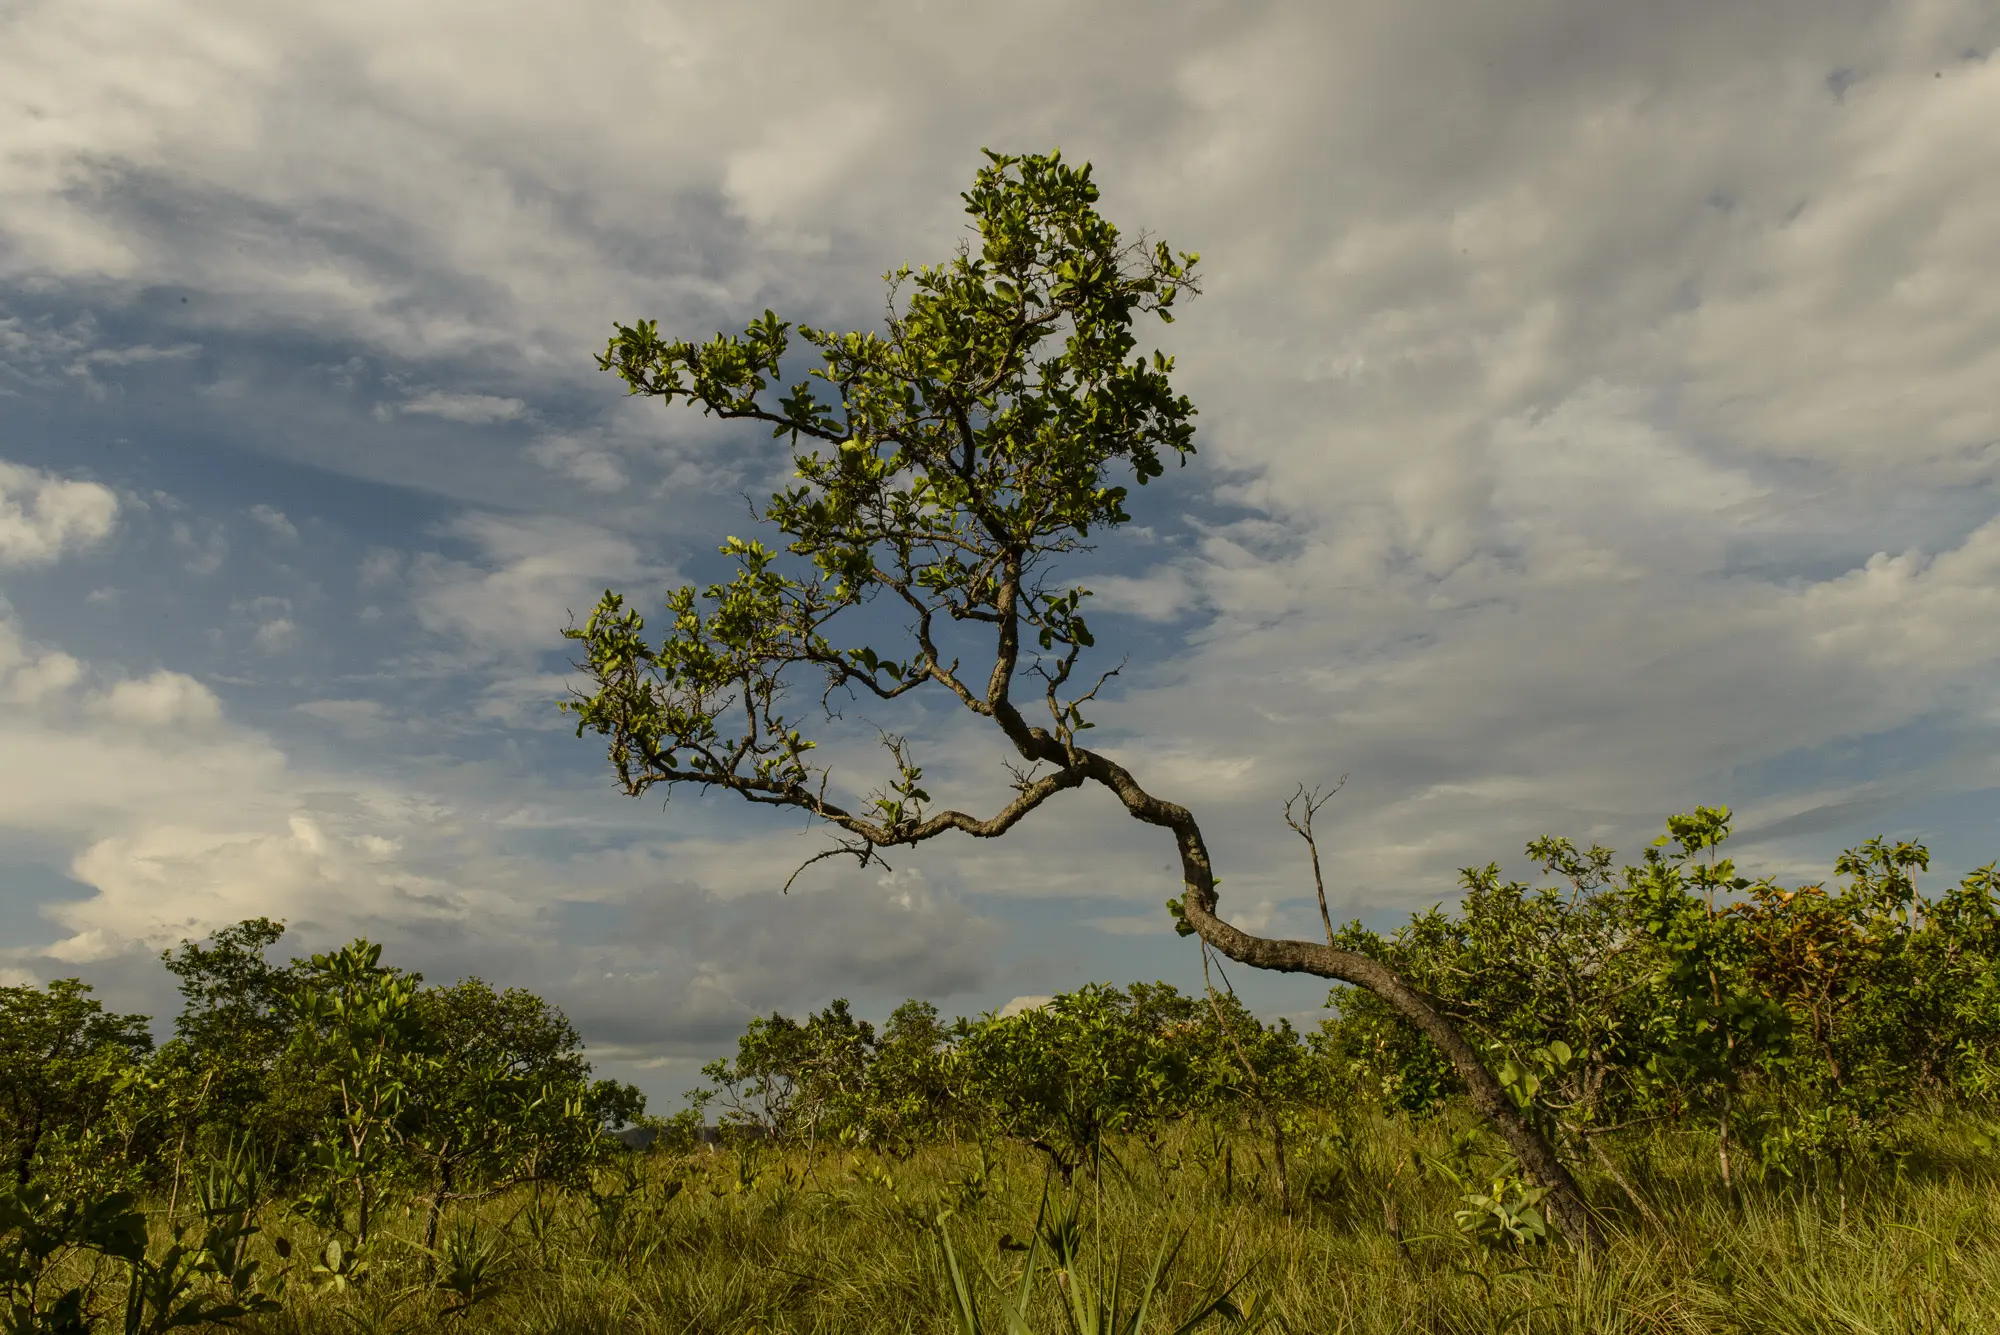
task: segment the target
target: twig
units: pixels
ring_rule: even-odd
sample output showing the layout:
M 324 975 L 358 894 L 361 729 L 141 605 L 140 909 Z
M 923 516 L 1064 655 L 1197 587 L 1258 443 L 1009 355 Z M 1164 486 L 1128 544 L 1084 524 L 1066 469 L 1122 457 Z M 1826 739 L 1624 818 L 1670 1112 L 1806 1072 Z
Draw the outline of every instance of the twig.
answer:
M 1285 803 L 1285 819 L 1288 825 L 1304 839 L 1308 847 L 1319 906 L 1329 946 L 1335 945 L 1335 934 L 1330 915 L 1313 827 L 1314 816 L 1345 784 L 1347 776 L 1343 775 L 1331 788 L 1323 793 L 1316 787 L 1308 792 L 1301 782 L 1293 797 Z M 1303 807 L 1303 816 L 1294 816 L 1295 807 Z
M 865 841 L 842 842 L 834 847 L 820 851 L 807 859 L 790 875 L 782 888 L 782 893 L 788 894 L 793 884 L 806 869 L 819 861 L 844 855 L 855 856 L 860 866 L 865 869 L 871 861 L 878 863 L 886 871 L 893 870 L 873 847 Z

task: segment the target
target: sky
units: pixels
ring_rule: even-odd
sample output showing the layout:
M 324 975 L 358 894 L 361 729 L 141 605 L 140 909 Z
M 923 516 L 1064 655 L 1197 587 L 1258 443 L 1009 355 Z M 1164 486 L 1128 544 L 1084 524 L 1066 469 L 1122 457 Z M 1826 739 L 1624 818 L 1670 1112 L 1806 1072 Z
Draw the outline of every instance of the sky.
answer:
M 1096 981 L 1201 980 L 1160 903 L 1178 890 L 1171 843 L 1095 793 L 1070 794 L 997 843 L 937 843 L 869 871 L 826 861 L 779 889 L 825 838 L 793 819 L 690 793 L 633 800 L 555 708 L 573 677 L 561 628 L 615 586 L 644 608 L 723 571 L 715 550 L 790 467 L 765 434 L 627 396 L 592 360 L 620 319 L 702 339 L 762 313 L 837 328 L 879 328 L 885 269 L 950 256 L 981 147 L 1091 161 L 1113 223 L 1202 253 L 1203 295 L 1143 333 L 1199 408 L 1196 458 L 1135 496 L 1134 522 L 1079 560 L 1106 666 L 1127 662 L 1097 714 L 1100 742 L 1200 820 L 1223 877 L 1223 911 L 1254 931 L 1312 936 L 1318 920 L 1304 848 L 1282 820 L 1287 795 L 1347 777 L 1318 822 L 1332 911 L 1382 927 L 1455 896 L 1458 868 L 1492 861 L 1525 876 L 1524 843 L 1550 832 L 1636 854 L 1673 812 L 1729 803 L 1744 872 L 1820 881 L 1838 850 L 1877 834 L 1928 842 L 1934 887 L 2000 854 L 2000 60 L 2000 11 L 1982 0 L 1608 5 L 1581 0 L 798 5 L 5 0 L 0 11 L 0 983 L 85 977 L 111 1005 L 172 1015 L 161 951 L 253 914 L 286 920 L 293 954 L 368 934 L 405 968 L 536 988 L 568 1011 L 603 1070 L 671 1102 L 754 1014 L 849 999 L 875 1017 L 912 994 L 967 1015 Z M 935 794 L 970 805 L 1003 791 L 1002 749 L 936 705 L 853 720 L 908 732 Z M 1229 974 L 1262 1012 L 1311 1022 L 1325 987 Z M 843 782 L 873 783 L 867 746 L 837 744 Z

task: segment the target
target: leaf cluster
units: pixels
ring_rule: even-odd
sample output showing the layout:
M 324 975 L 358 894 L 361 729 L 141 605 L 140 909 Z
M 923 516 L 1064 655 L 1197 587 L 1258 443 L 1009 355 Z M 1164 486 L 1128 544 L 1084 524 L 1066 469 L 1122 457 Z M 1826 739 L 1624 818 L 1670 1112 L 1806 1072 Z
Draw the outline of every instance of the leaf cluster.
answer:
M 758 509 L 759 520 L 782 536 L 782 548 L 733 536 L 721 548 L 737 569 L 727 581 L 672 590 L 656 627 L 613 591 L 568 636 L 580 645 L 587 688 L 566 704 L 578 726 L 608 739 L 610 758 L 627 793 L 685 784 L 729 789 L 754 802 L 800 808 L 842 830 L 864 863 L 876 848 L 915 843 L 953 829 L 991 837 L 1084 776 L 1065 762 L 1056 774 L 1020 775 L 1015 802 L 985 819 L 936 807 L 903 740 L 886 736 L 894 774 L 857 806 L 831 795 L 807 720 L 787 704 L 797 677 L 818 681 L 820 714 L 832 714 L 834 693 L 886 702 L 922 690 L 943 691 L 972 713 L 994 720 L 1032 760 L 1055 755 L 1091 724 L 1084 711 L 1105 677 L 1085 689 L 1075 671 L 1095 639 L 1083 610 L 1087 588 L 1053 579 L 1052 562 L 1129 519 L 1125 478 L 1142 485 L 1193 452 L 1193 405 L 1170 386 L 1171 357 L 1139 354 L 1132 326 L 1142 314 L 1169 320 L 1177 298 L 1195 290 L 1196 256 L 1127 241 L 1099 212 L 1091 169 L 1048 156 L 989 155 L 963 200 L 976 237 L 944 264 L 892 271 L 883 329 L 850 333 L 793 325 L 767 312 L 743 331 L 700 342 L 663 337 L 650 320 L 620 326 L 599 361 L 634 393 L 765 426 L 789 442 L 796 481 Z M 860 608 L 880 598 L 906 619 L 907 637 L 894 649 L 851 638 Z M 1046 728 L 1031 729 L 1012 694 L 1019 674 L 1034 674 L 1050 717 Z M 797 359 L 810 364 L 783 389 Z
M 1708 1119 L 1756 1149 L 1758 1172 L 1795 1173 L 1809 1163 L 1894 1149 L 1901 1120 L 1925 1100 L 1992 1097 L 2000 1015 L 2000 932 L 1993 868 L 1983 868 L 1932 901 L 1916 885 L 1930 858 L 1922 844 L 1871 840 L 1835 861 L 1844 885 L 1785 886 L 1745 877 L 1722 852 L 1733 819 L 1727 807 L 1704 807 L 1672 819 L 1638 865 L 1615 871 L 1612 851 L 1545 836 L 1526 848 L 1550 882 L 1537 886 L 1502 879 L 1497 865 L 1465 869 L 1457 912 L 1431 909 L 1385 937 L 1351 924 L 1342 942 L 1390 963 L 1489 1048 L 1493 1067 L 1509 1097 L 1573 1145 L 1627 1126 Z M 1458 1091 L 1449 1064 L 1367 992 L 1341 987 L 1329 998 L 1334 1014 L 1315 1038 L 1323 1054 L 1398 1109 L 1436 1112 Z

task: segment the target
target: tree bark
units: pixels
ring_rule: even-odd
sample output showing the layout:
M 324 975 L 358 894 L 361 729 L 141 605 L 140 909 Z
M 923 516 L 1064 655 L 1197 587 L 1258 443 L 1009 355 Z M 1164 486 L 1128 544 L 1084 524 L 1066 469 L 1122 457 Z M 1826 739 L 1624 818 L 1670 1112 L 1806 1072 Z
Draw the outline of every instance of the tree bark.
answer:
M 1449 1059 L 1480 1114 L 1498 1131 L 1530 1177 L 1548 1189 L 1548 1213 L 1564 1235 L 1579 1246 L 1601 1245 L 1602 1235 L 1574 1179 L 1549 1140 L 1515 1107 L 1475 1050 L 1448 1019 L 1390 968 L 1362 955 L 1306 941 L 1253 937 L 1213 914 L 1213 891 L 1199 895 L 1191 881 L 1183 904 L 1187 920 L 1206 941 L 1231 959 L 1258 968 L 1284 972 L 1302 972 L 1364 987 L 1430 1039 Z
M 434 1177 L 434 1189 L 428 1204 L 424 1241 L 425 1261 L 425 1273 L 427 1277 L 435 1275 L 437 1259 L 436 1250 L 443 1208 L 452 1184 L 449 1159 L 441 1154 Z
M 1309 941 L 1262 938 L 1246 933 L 1216 914 L 1215 878 L 1202 836 L 1190 812 L 1146 793 L 1129 772 L 1106 756 L 1080 748 L 1070 748 L 1071 761 L 1116 794 L 1134 818 L 1172 830 L 1178 843 L 1184 883 L 1182 906 L 1186 921 L 1207 943 L 1231 959 L 1258 969 L 1305 973 L 1364 987 L 1432 1041 L 1448 1057 L 1478 1111 L 1506 1142 L 1528 1175 L 1548 1190 L 1547 1213 L 1573 1246 L 1601 1246 L 1603 1236 L 1576 1182 L 1550 1141 L 1508 1098 L 1479 1055 L 1448 1018 L 1390 967 L 1357 953 Z

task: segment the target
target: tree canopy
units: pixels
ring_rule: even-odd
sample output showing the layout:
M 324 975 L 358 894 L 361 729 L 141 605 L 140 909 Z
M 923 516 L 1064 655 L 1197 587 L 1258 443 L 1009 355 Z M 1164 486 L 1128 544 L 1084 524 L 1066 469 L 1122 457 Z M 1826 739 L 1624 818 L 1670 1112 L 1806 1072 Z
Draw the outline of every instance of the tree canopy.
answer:
M 627 792 L 689 783 L 732 790 L 755 802 L 800 807 L 845 832 L 855 856 L 952 832 L 998 836 L 1052 796 L 1085 781 L 1073 748 L 1100 677 L 1084 687 L 1079 664 L 1095 642 L 1082 609 L 1089 590 L 1060 578 L 1056 560 L 1127 520 L 1125 478 L 1142 485 L 1193 452 L 1193 405 L 1170 387 L 1170 357 L 1134 355 L 1137 316 L 1168 318 L 1178 296 L 1194 290 L 1196 255 L 1130 243 L 1094 209 L 1099 193 L 1087 165 L 992 154 L 964 199 L 980 240 L 943 265 L 890 273 L 891 311 L 883 333 L 796 329 L 821 364 L 787 390 L 774 389 L 791 355 L 793 326 L 768 311 L 742 333 L 699 343 L 662 339 L 652 321 L 620 326 L 601 361 L 637 394 L 693 404 L 722 418 L 761 422 L 792 443 L 797 484 L 772 496 L 760 513 L 795 564 L 759 541 L 730 536 L 722 549 L 739 567 L 729 582 L 670 593 L 662 635 L 649 639 L 644 616 L 611 591 L 572 636 L 582 644 L 593 691 L 570 704 L 580 727 L 603 734 Z M 887 737 L 894 773 L 862 806 L 835 801 L 814 755 L 813 721 L 786 707 L 796 673 L 820 678 L 822 705 L 838 690 L 885 701 L 939 689 L 998 725 L 1031 764 L 1053 769 L 1019 775 L 1013 801 L 983 817 L 934 803 L 904 739 Z M 843 639 L 851 614 L 880 596 L 906 612 L 910 638 L 893 648 Z M 1047 715 L 1032 724 L 1017 694 L 1026 675 Z M 967 663 L 966 628 L 986 632 L 991 655 Z

